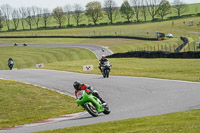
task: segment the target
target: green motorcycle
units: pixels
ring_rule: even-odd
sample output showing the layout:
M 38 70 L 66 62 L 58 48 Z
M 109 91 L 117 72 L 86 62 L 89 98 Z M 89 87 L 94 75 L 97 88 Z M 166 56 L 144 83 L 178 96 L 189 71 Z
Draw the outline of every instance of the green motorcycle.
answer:
M 80 104 L 83 108 L 87 110 L 89 114 L 90 114 L 94 117 L 97 117 L 99 113 L 109 114 L 110 112 L 108 105 L 102 105 L 101 101 L 96 97 L 91 94 L 93 93 L 88 93 L 84 91 L 86 90 L 81 90 L 83 91 L 79 91 L 77 94 L 78 97 L 76 101 L 79 106 Z

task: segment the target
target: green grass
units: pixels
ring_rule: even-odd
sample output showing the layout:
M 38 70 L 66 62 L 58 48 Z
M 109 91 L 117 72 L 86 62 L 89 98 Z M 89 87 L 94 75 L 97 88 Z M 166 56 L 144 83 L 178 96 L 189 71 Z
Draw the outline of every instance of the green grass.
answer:
M 21 68 L 26 68 L 34 66 L 39 63 L 44 63 L 44 64 L 52 62 L 67 61 L 77 60 L 90 59 L 95 59 L 96 57 L 93 53 L 88 50 L 79 48 L 61 48 L 41 47 L 16 47 L 13 46 L 9 47 L 0 47 L 0 70 L 8 70 L 8 66 L 7 65 L 9 56 L 10 57 L 12 57 L 15 63 L 14 68 L 23 69 Z
M 107 122 L 95 124 L 84 126 L 80 126 L 54 130 L 41 132 L 39 133 L 68 133 L 66 132 L 75 133 L 86 133 L 84 132 L 91 133 L 199 133 L 200 131 L 200 110 L 194 110 L 192 111 L 188 111 L 184 112 L 167 114 L 163 115 L 145 117 L 141 118 L 135 118 L 117 121 Z
M 76 103 L 74 98 L 49 90 L 36 86 L 22 83 L 15 81 L 0 80 L 0 129 L 4 128 L 13 127 L 13 126 L 25 124 L 35 122 L 46 119 L 66 114 L 69 114 L 78 112 L 82 111 L 82 109 L 77 107 Z
M 109 59 L 109 60 L 112 65 L 111 71 L 111 75 L 130 76 L 141 77 L 145 77 L 158 78 L 165 79 L 182 80 L 199 82 L 200 70 L 199 65 L 200 67 L 200 59 L 150 59 L 130 58 L 124 58 L 116 59 L 118 58 L 114 59 Z M 93 74 L 102 74 L 99 72 L 98 65 L 98 60 L 94 59 L 93 60 L 89 59 L 91 60 L 72 61 L 68 62 L 69 61 L 62 62 L 50 63 L 46 64 L 45 69 L 59 70 L 64 71 L 69 71 Z M 94 65 L 94 71 L 84 72 L 82 70 L 82 66 L 84 65 Z
M 151 37 L 155 37 L 155 31 L 157 31 L 167 33 L 169 32 L 176 33 L 175 37 L 176 37 L 183 34 L 187 34 L 188 31 L 193 31 L 198 32 L 199 30 L 196 25 L 199 21 L 199 17 L 194 17 L 190 18 L 183 18 L 175 20 L 173 20 L 174 21 L 174 25 L 172 26 L 172 20 L 164 21 L 160 22 L 151 22 L 140 24 L 119 25 L 113 25 L 96 27 L 84 28 L 75 28 L 61 29 L 43 30 L 23 31 L 3 32 L 0 33 L 1 36 L 14 36 L 12 35 L 18 36 L 22 36 L 24 35 L 29 36 L 49 36 L 53 35 L 58 36 L 62 35 L 75 36 L 93 36 L 97 35 L 99 36 L 103 35 L 122 36 L 140 36 Z M 188 26 L 190 20 L 194 20 L 194 26 Z M 185 24 L 183 23 L 185 20 Z M 146 33 L 149 32 L 149 34 Z
M 75 39 L 71 38 L 67 39 L 60 39 L 56 38 L 46 39 L 47 38 L 41 39 L 24 39 L 26 38 L 20 39 L 6 39 L 0 38 L 1 43 L 17 43 L 40 44 L 87 44 L 105 46 L 112 50 L 114 53 L 121 52 L 125 52 L 135 50 L 141 50 L 148 47 L 148 48 L 157 49 L 162 46 L 167 46 L 167 49 L 170 49 L 169 45 L 175 46 L 182 44 L 182 40 L 181 42 L 180 37 L 181 36 L 191 37 L 191 43 L 196 43 L 200 38 L 200 27 L 195 26 L 199 21 L 199 17 L 193 17 L 191 18 L 185 18 L 174 20 L 174 24 L 172 27 L 172 21 L 155 22 L 140 24 L 121 25 L 115 26 L 92 27 L 90 28 L 78 28 L 64 29 L 44 30 L 28 31 L 8 32 L 0 33 L 1 37 L 3 35 L 36 35 L 34 34 L 41 35 L 82 35 L 80 36 L 87 35 L 94 35 L 93 30 L 98 35 L 106 35 L 110 34 L 115 35 L 115 31 L 118 34 L 124 35 L 128 34 L 129 35 L 139 35 L 144 34 L 145 36 L 149 36 L 145 33 L 149 32 L 152 36 L 157 31 L 162 32 L 166 34 L 171 33 L 174 35 L 174 38 L 167 39 L 163 41 L 150 41 L 130 39 L 89 39 L 90 38 L 84 39 Z M 194 21 L 194 26 L 188 26 L 189 19 Z M 186 22 L 185 24 L 182 22 Z

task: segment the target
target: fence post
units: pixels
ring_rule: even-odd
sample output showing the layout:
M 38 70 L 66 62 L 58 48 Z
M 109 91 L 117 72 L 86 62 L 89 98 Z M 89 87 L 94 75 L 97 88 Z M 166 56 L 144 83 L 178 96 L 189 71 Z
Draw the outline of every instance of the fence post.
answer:
M 175 49 L 175 43 L 174 46 L 174 53 L 175 51 L 176 47 Z
M 188 51 L 190 51 L 190 46 L 188 42 Z

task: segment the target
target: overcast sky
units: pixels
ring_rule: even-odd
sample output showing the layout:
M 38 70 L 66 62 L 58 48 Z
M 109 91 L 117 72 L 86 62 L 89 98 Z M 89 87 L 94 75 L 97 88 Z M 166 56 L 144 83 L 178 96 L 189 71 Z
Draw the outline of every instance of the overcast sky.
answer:
M 85 7 L 85 6 L 88 2 L 95 1 L 95 0 L 0 0 L 0 5 L 7 4 L 11 5 L 13 7 L 18 8 L 24 6 L 24 7 L 37 6 L 43 8 L 47 8 L 52 9 L 58 6 L 63 6 L 69 4 L 74 5 L 75 3 L 80 4 L 83 6 L 81 7 Z M 188 4 L 191 3 L 200 3 L 200 0 L 180 0 L 183 1 Z M 117 6 L 120 6 L 123 2 L 125 0 L 114 0 L 117 4 Z M 96 0 L 98 1 L 102 3 L 103 5 L 104 1 L 105 0 Z M 168 1 L 172 2 L 175 0 L 170 0 Z

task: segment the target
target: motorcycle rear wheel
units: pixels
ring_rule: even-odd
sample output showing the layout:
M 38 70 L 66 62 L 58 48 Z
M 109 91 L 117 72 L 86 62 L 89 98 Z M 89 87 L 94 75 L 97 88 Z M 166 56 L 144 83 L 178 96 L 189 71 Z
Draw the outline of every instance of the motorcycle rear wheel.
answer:
M 98 113 L 95 107 L 96 106 L 92 106 L 88 104 L 87 105 L 86 103 L 85 108 L 88 112 L 90 114 L 94 117 L 97 117 L 98 115 Z

